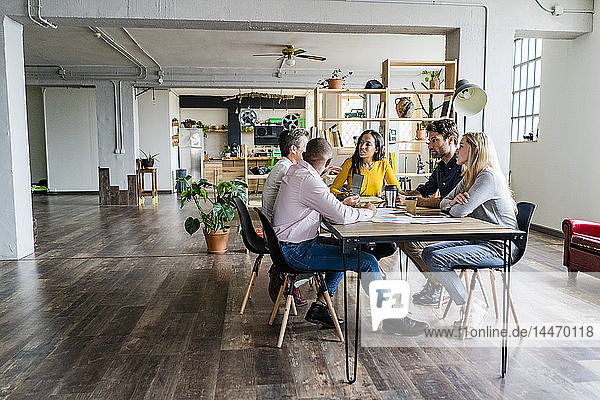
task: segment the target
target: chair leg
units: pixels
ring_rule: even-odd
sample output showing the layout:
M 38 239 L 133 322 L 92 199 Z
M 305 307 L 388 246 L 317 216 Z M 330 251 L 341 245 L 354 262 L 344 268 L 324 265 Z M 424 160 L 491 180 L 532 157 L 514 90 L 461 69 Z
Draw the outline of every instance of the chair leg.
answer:
M 291 308 L 294 301 L 293 299 L 294 281 L 294 276 L 290 276 L 292 277 L 288 279 L 287 298 L 285 308 L 278 338 L 277 345 L 278 348 L 281 348 L 283 341 Z
M 294 316 L 297 316 L 298 314 L 294 299 L 292 299 L 291 307 L 291 311 Z
M 279 334 L 278 338 L 277 347 L 281 349 L 289 316 L 291 305 L 293 302 L 293 296 L 292 294 L 288 294 L 286 302 L 285 309 Z
M 264 256 L 263 254 L 259 254 L 256 259 L 253 268 L 254 273 L 255 271 L 255 279 L 251 289 L 249 299 L 251 299 L 255 285 L 256 279 L 258 278 L 259 274 L 259 269 L 261 265 Z
M 263 255 L 259 254 L 256 259 L 253 267 L 252 272 L 248 286 L 241 306 L 240 315 L 243 315 L 248 301 L 251 297 L 254 289 L 256 280 L 258 273 L 259 267 L 263 257 Z
M 509 303 L 513 316 L 513 318 L 518 329 L 520 332 L 520 324 L 517 315 L 512 296 L 512 295 L 509 291 Z
M 499 319 L 498 301 L 497 296 L 497 292 L 495 284 L 495 278 L 494 271 L 490 269 L 490 281 L 493 300 L 494 304 L 495 318 Z
M 247 304 L 247 302 L 250 297 L 253 286 L 254 288 L 254 283 L 256 276 L 256 272 L 252 271 L 249 283 L 243 300 L 240 312 L 240 315 L 243 315 L 244 312 Z
M 471 282 L 469 290 L 467 303 L 465 309 L 464 317 L 462 327 L 461 334 L 461 338 L 463 341 L 466 335 L 466 332 L 470 315 L 470 312 L 472 304 L 473 296 L 475 289 L 476 280 L 474 274 L 471 278 Z
M 269 320 L 269 325 L 273 325 L 274 320 L 276 315 L 279 308 L 280 303 L 283 297 L 284 292 L 288 282 L 288 275 L 286 274 L 284 281 L 280 289 L 274 305 L 274 307 Z
M 323 298 L 324 296 L 330 314 L 333 320 L 336 331 L 338 337 L 343 344 L 344 340 L 344 337 L 339 324 L 338 318 L 332 303 L 331 298 L 327 289 L 323 276 L 317 273 L 317 278 L 316 280 L 319 287 L 319 293 L 323 292 Z
M 451 306 L 453 302 L 452 298 L 450 297 L 446 308 L 442 317 L 442 319 L 445 319 L 447 316 L 449 312 Z M 459 272 L 459 281 L 465 275 L 465 271 L 464 270 L 461 270 L 460 274 Z M 443 291 L 444 290 L 442 286 L 442 293 Z M 467 289 L 468 291 L 468 287 L 467 285 Z M 440 299 L 440 303 L 441 305 L 441 301 Z
M 516 308 L 515 308 L 511 292 L 509 290 L 508 294 L 508 298 L 510 309 L 513 315 L 513 318 L 518 329 L 520 330 L 520 325 L 516 312 Z M 506 285 L 505 276 L 503 273 L 503 287 Z
M 489 308 L 490 305 L 483 285 L 481 279 L 480 275 L 478 270 L 475 270 L 475 278 L 476 278 L 479 285 L 487 308 Z

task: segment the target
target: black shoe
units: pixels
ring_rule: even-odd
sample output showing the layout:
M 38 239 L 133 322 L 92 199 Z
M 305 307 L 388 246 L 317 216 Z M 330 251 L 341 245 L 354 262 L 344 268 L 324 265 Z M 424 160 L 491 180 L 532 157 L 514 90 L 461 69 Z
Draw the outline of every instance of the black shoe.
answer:
M 433 289 L 428 293 L 425 293 L 419 296 L 413 298 L 413 304 L 419 305 L 430 306 L 438 305 L 441 292 L 441 286 L 435 287 L 437 286 L 432 286 Z
M 330 329 L 335 327 L 334 322 L 329 312 L 328 307 L 317 302 L 313 302 L 311 306 L 307 312 L 305 319 L 309 322 L 322 325 L 325 329 L 326 328 Z M 343 319 L 338 319 L 338 322 L 340 325 L 344 323 Z
M 424 332 L 429 326 L 426 322 L 418 321 L 412 319 L 408 317 L 405 317 L 401 319 L 387 319 L 382 322 L 382 331 L 386 333 L 401 336 L 418 336 L 424 333 Z
M 432 287 L 433 285 L 429 279 L 428 279 L 422 290 L 413 294 L 412 297 L 414 299 L 418 297 L 420 297 L 428 293 L 432 290 Z

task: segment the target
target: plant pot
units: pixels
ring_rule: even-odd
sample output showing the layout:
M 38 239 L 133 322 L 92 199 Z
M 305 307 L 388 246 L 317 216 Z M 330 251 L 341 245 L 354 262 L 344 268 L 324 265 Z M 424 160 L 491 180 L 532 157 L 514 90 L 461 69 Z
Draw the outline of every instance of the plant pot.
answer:
M 338 78 L 331 78 L 333 79 L 328 79 L 328 88 L 333 89 L 342 89 L 344 81 L 344 79 Z
M 432 90 L 436 90 L 440 89 L 440 82 L 439 78 L 432 78 L 429 82 L 430 89 Z
M 416 135 L 415 139 L 418 140 L 426 140 L 428 135 L 427 132 L 427 130 L 421 129 L 416 131 Z
M 141 164 L 142 168 L 146 169 L 149 168 L 153 168 L 154 164 L 154 159 L 141 159 Z
M 230 232 L 230 228 L 226 228 L 226 230 L 217 232 L 213 231 L 208 232 L 204 229 L 203 231 L 208 249 L 208 253 L 218 254 L 222 254 L 227 252 L 228 240 Z

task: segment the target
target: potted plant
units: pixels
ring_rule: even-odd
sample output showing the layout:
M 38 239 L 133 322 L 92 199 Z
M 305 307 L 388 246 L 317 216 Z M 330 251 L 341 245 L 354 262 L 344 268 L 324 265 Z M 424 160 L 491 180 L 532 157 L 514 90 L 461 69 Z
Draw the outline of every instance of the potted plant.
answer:
M 432 122 L 429 121 L 421 121 L 417 123 L 416 140 L 426 140 L 427 138 L 427 129 L 426 131 L 427 126 Z
M 144 152 L 143 150 L 140 150 L 142 154 L 143 154 L 145 158 L 141 158 L 141 165 L 142 169 L 153 168 L 155 160 L 157 160 L 157 155 L 158 157 L 159 153 L 153 154 Z
M 345 79 L 349 76 L 353 74 L 353 71 L 349 71 L 345 74 L 343 74 L 341 69 L 337 68 L 339 69 L 334 69 L 330 77 L 328 78 L 322 79 L 317 82 L 317 86 L 318 85 L 324 88 L 326 87 L 332 89 L 340 89 L 343 87 Z
M 191 175 L 176 180 L 183 183 L 185 187 L 181 194 L 181 208 L 188 202 L 193 202 L 201 218 L 188 217 L 185 222 L 185 230 L 191 235 L 197 231 L 203 223 L 203 231 L 209 253 L 226 253 L 230 229 L 226 224 L 232 220 L 235 214 L 235 208 L 234 197 L 240 197 L 243 201 L 247 201 L 247 183 L 241 179 L 219 182 L 217 186 L 204 179 L 197 181 L 191 181 Z M 201 201 L 209 206 L 205 211 L 201 206 Z M 213 192 L 211 197 L 209 191 Z
M 209 128 L 208 125 L 203 124 L 201 121 L 197 121 L 195 125 L 197 128 L 202 129 L 204 137 L 207 138 L 207 133 Z
M 421 110 L 423 114 L 423 118 L 434 118 L 434 114 L 436 110 L 442 107 L 444 105 L 435 106 L 433 99 L 433 94 L 429 94 L 427 108 L 424 104 L 419 94 L 416 94 L 420 107 L 415 110 Z M 416 140 L 426 140 L 427 136 L 426 128 L 430 121 L 422 121 L 417 124 Z M 412 88 L 415 89 L 414 83 Z M 422 85 L 426 87 L 422 82 Z
M 232 151 L 229 145 L 227 144 L 225 144 L 222 153 L 223 157 L 227 158 L 231 157 L 231 153 Z
M 441 85 L 440 78 L 441 70 L 435 71 L 427 71 L 425 70 L 420 74 L 425 75 L 425 82 L 429 82 L 429 89 L 440 89 L 440 83 Z
M 182 122 L 182 123 L 185 128 L 191 128 L 195 127 L 197 122 L 195 120 L 189 119 L 187 119 Z

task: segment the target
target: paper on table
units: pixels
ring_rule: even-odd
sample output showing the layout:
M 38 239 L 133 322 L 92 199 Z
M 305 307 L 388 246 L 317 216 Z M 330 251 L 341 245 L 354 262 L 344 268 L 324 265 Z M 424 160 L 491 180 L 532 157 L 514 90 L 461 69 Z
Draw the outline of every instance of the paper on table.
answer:
M 410 223 L 417 224 L 426 224 L 449 223 L 453 223 L 460 222 L 460 219 L 450 218 L 446 216 L 437 216 L 429 217 L 404 215 L 400 212 L 391 208 L 381 208 L 376 211 L 375 216 L 370 220 L 374 222 L 397 223 L 402 224 Z
M 365 203 L 365 202 L 369 202 L 376 203 L 383 202 L 383 199 L 373 196 L 361 196 L 360 198 L 360 202 Z

